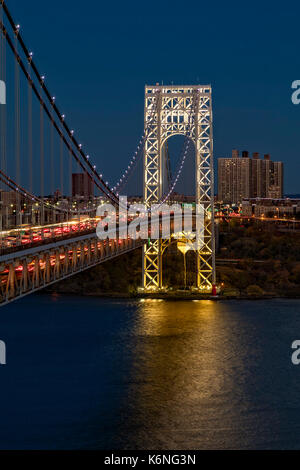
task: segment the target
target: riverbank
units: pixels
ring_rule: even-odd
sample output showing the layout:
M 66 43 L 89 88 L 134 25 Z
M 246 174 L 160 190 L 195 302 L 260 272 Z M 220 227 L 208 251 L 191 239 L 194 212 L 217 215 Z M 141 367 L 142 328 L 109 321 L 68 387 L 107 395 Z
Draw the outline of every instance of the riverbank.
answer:
M 228 224 L 220 224 L 220 241 L 216 259 L 217 266 L 216 270 L 217 284 L 221 291 L 218 299 L 262 299 L 283 298 L 296 299 L 300 298 L 300 234 L 283 234 L 276 231 L 265 230 L 250 223 L 242 226 L 234 220 Z M 184 274 L 183 257 L 174 243 L 166 251 L 163 258 L 163 285 L 167 288 L 165 292 L 146 295 L 138 291 L 142 280 L 142 253 L 141 248 L 77 274 L 48 288 L 48 292 L 120 298 L 160 298 L 174 300 L 198 300 L 211 298 L 210 295 L 196 293 L 192 290 L 195 283 L 197 268 L 195 254 L 191 251 L 187 253 L 186 258 L 187 271 L 186 282 L 191 291 L 181 290 L 184 283 Z
M 127 300 L 134 299 L 147 300 L 151 299 L 156 300 L 182 301 L 209 300 L 217 301 L 236 300 L 260 300 L 283 299 L 300 299 L 300 293 L 297 295 L 281 295 L 276 293 L 259 295 L 248 295 L 247 293 L 235 294 L 227 294 L 221 293 L 215 296 L 208 294 L 201 294 L 194 292 L 174 291 L 170 292 L 144 293 L 130 292 L 132 293 L 112 292 L 88 292 L 84 293 L 83 291 L 74 293 L 73 291 L 69 290 L 55 289 L 55 285 L 50 288 L 46 289 L 41 292 L 47 294 L 51 293 L 58 294 L 67 296 L 72 295 L 84 296 L 102 299 L 114 299 Z

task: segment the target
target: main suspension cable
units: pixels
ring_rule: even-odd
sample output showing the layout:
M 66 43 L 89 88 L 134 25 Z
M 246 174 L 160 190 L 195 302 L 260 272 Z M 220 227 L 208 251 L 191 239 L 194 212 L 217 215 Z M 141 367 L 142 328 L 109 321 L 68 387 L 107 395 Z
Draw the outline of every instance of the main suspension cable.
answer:
M 31 83 L 32 89 L 34 92 L 46 114 L 49 119 L 57 132 L 63 140 L 64 143 L 70 151 L 75 159 L 78 163 L 83 171 L 86 172 L 87 170 L 74 151 L 71 145 L 67 140 L 58 126 L 54 119 L 51 119 L 51 114 L 48 108 L 32 80 L 28 74 L 26 69 L 22 60 L 18 54 L 8 33 L 3 23 L 0 22 L 0 27 L 11 49 L 19 63 L 20 66 L 25 76 Z M 90 180 L 91 178 L 102 193 L 104 193 L 107 198 L 111 200 L 114 204 L 118 204 L 118 199 L 116 195 L 111 191 L 106 190 L 107 186 L 103 183 L 102 179 L 100 180 L 95 170 L 96 166 L 93 167 L 92 175 L 88 173 Z M 97 179 L 93 178 L 96 174 Z
M 117 203 L 118 202 L 118 198 L 115 194 L 100 175 L 96 171 L 96 165 L 94 165 L 89 161 L 89 157 L 84 152 L 80 143 L 78 143 L 74 136 L 74 131 L 66 124 L 65 115 L 61 113 L 55 103 L 55 99 L 53 95 L 51 95 L 47 87 L 44 82 L 44 77 L 40 75 L 36 66 L 33 59 L 33 54 L 27 48 L 19 31 L 17 36 L 18 40 L 25 55 L 28 61 L 30 60 L 32 69 L 54 111 L 66 132 L 69 138 L 93 174 L 96 179 L 100 181 L 101 185 L 103 185 L 104 191 L 100 185 L 99 189 L 104 193 L 108 192 L 107 197 L 113 201 Z M 0 0 L 4 11 L 7 17 L 13 31 L 16 31 L 16 26 L 8 9 L 4 0 Z

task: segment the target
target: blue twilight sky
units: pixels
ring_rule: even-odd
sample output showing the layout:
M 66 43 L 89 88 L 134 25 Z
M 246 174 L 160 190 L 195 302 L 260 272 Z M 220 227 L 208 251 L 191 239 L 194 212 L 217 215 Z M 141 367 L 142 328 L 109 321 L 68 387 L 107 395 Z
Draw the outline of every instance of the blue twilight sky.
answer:
M 47 83 L 60 109 L 66 113 L 67 119 L 86 149 L 96 160 L 97 166 L 109 181 L 114 182 L 134 150 L 143 128 L 143 101 L 144 85 L 159 82 L 179 84 L 211 83 L 213 87 L 214 133 L 214 157 L 230 155 L 232 148 L 247 149 L 251 152 L 270 153 L 274 160 L 282 160 L 285 165 L 285 192 L 300 192 L 299 174 L 300 166 L 300 105 L 296 106 L 291 103 L 291 82 L 300 78 L 299 30 L 300 4 L 259 1 L 244 2 L 188 1 L 143 2 L 139 1 L 53 0 L 49 3 L 38 0 L 6 0 L 16 22 L 20 22 L 24 41 L 34 52 L 34 57 L 41 73 L 45 73 Z

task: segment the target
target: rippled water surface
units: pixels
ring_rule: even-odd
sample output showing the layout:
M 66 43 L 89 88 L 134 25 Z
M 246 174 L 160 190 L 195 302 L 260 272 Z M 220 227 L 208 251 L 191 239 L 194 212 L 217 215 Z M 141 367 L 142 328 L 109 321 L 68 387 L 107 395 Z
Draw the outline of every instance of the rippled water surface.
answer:
M 198 449 L 300 448 L 300 367 L 291 364 L 291 344 L 294 339 L 300 339 L 300 300 L 240 301 L 215 302 L 211 301 L 127 301 L 82 297 L 34 295 L 0 309 L 0 338 L 7 343 L 7 365 L 0 367 L 0 448 Z

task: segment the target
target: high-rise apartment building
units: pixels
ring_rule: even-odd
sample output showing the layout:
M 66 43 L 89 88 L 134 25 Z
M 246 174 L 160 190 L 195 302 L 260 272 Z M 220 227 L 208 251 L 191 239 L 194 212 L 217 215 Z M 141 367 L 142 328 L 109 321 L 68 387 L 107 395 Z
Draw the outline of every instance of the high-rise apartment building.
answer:
M 239 152 L 233 149 L 231 158 L 218 158 L 218 196 L 219 200 L 223 200 L 225 202 L 230 202 L 235 203 L 245 198 L 249 198 L 251 193 L 251 160 L 244 151 L 241 159 L 239 156 Z
M 254 154 L 253 152 L 252 169 L 252 197 L 256 198 L 257 197 L 262 197 L 261 193 L 262 183 L 262 161 L 259 157 L 259 153 L 255 152 Z
M 283 192 L 283 179 L 284 175 L 283 164 L 282 162 L 272 162 L 273 166 L 272 171 L 268 197 L 271 198 L 282 198 Z
M 272 162 L 269 154 L 264 155 L 264 159 L 260 159 L 259 155 L 256 151 L 250 159 L 248 151 L 242 151 L 242 157 L 239 157 L 239 150 L 233 149 L 231 158 L 218 158 L 218 199 L 226 203 L 238 203 L 247 198 L 282 198 L 283 192 L 283 162 Z

